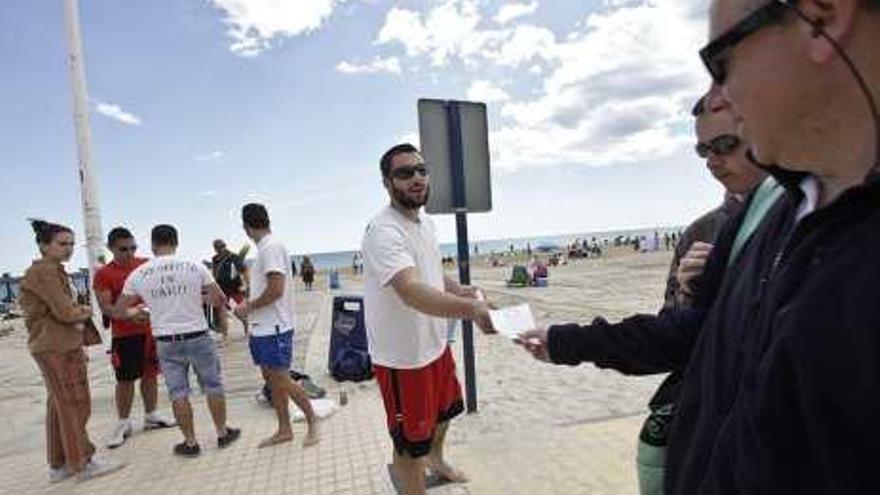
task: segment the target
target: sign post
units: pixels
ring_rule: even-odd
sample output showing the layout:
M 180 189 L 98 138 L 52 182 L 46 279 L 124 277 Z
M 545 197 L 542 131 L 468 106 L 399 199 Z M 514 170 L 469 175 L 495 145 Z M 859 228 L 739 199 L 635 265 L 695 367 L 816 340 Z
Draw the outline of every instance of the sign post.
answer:
M 489 167 L 488 135 L 485 104 L 479 103 L 439 100 L 419 100 L 420 136 L 423 154 L 431 170 L 431 194 L 426 210 L 430 213 L 455 213 L 456 220 L 459 278 L 462 285 L 470 285 L 470 262 L 467 225 L 467 212 L 483 212 L 491 210 L 491 193 Z M 465 319 L 462 323 L 462 333 L 465 374 L 466 404 L 468 414 L 477 412 L 477 400 L 473 325 L 471 321 Z

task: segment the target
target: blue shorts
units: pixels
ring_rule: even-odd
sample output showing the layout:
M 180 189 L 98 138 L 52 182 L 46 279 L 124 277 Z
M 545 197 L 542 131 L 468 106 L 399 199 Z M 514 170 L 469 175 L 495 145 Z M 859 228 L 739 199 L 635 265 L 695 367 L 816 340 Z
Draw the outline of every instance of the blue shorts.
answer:
M 251 336 L 249 339 L 249 347 L 253 361 L 257 366 L 274 369 L 289 370 L 292 362 L 293 342 L 293 336 L 294 332 L 292 329 L 281 333 L 265 336 Z
M 222 380 L 220 360 L 216 352 L 214 341 L 207 332 L 202 336 L 188 340 L 169 342 L 156 341 L 160 366 L 164 376 L 169 395 L 171 401 L 187 398 L 190 394 L 189 367 L 193 368 L 203 392 L 210 395 L 224 395 L 224 390 Z

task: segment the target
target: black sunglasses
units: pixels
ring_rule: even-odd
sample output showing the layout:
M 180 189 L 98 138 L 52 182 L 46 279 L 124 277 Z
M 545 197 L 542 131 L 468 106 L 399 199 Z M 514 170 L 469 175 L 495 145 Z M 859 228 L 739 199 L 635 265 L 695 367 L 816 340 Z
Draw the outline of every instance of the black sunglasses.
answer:
M 717 38 L 706 45 L 699 53 L 703 62 L 715 83 L 720 85 L 724 83 L 727 77 L 730 55 L 733 48 L 748 37 L 763 28 L 781 21 L 786 11 L 793 6 L 787 0 L 775 0 L 758 9 L 733 26 Z
M 425 164 L 418 164 L 418 165 L 398 167 L 390 171 L 390 175 L 394 178 L 402 180 L 407 180 L 412 178 L 417 172 L 422 177 L 428 176 L 428 171 Z
M 120 252 L 124 253 L 128 253 L 129 252 L 134 253 L 137 249 L 137 245 L 133 245 L 129 246 L 125 246 L 117 248 Z
M 697 143 L 695 147 L 696 153 L 702 158 L 707 158 L 711 153 L 717 156 L 723 156 L 731 153 L 737 149 L 742 144 L 742 140 L 737 135 L 723 134 L 712 139 L 707 143 Z

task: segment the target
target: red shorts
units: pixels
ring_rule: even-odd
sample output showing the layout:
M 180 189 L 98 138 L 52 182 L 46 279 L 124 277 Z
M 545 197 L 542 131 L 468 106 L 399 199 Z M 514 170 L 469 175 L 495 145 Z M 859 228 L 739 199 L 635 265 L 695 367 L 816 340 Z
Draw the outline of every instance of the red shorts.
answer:
M 396 451 L 401 454 L 405 452 L 412 458 L 422 457 L 429 453 L 437 424 L 445 422 L 460 414 L 464 409 L 460 384 L 456 376 L 454 359 L 448 347 L 439 358 L 423 367 L 414 369 L 397 369 L 374 365 L 375 376 L 379 385 L 386 411 L 388 429 L 392 437 Z

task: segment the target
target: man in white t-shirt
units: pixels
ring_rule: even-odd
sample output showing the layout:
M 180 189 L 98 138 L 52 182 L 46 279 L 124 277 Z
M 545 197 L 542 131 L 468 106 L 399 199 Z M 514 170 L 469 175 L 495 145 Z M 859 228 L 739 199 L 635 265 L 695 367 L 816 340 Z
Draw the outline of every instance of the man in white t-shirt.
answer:
M 160 366 L 165 380 L 175 417 L 185 438 L 183 442 L 174 446 L 174 454 L 186 457 L 194 457 L 200 455 L 200 447 L 196 440 L 192 409 L 189 400 L 189 367 L 193 368 L 204 391 L 217 434 L 217 441 L 220 448 L 228 446 L 240 436 L 240 429 L 229 427 L 226 422 L 226 406 L 219 359 L 202 308 L 204 293 L 213 306 L 225 305 L 226 298 L 206 267 L 200 263 L 182 259 L 176 255 L 178 240 L 177 230 L 172 225 L 157 225 L 152 229 L 151 236 L 154 258 L 141 265 L 127 277 L 120 297 L 112 311 L 115 317 L 149 317 L 156 342 Z M 132 315 L 131 311 L 145 311 L 131 308 L 139 299 L 145 302 L 149 310 L 148 314 Z
M 400 144 L 387 151 L 379 162 L 384 183 L 391 203 L 369 222 L 363 241 L 365 313 L 369 348 L 385 406 L 388 426 L 394 445 L 394 465 L 408 495 L 425 494 L 424 478 L 426 466 L 440 477 L 456 482 L 467 482 L 467 477 L 460 471 L 447 464 L 443 456 L 444 441 L 450 420 L 463 411 L 461 388 L 456 377 L 454 360 L 447 341 L 447 318 L 473 319 L 484 331 L 492 332 L 487 304 L 479 298 L 477 288 L 461 286 L 443 273 L 441 256 L 432 220 L 422 212 L 429 190 L 428 170 L 418 150 L 410 144 Z
M 234 309 L 235 314 L 243 319 L 247 318 L 249 330 L 249 345 L 253 361 L 260 368 L 266 383 L 270 386 L 272 402 L 278 419 L 278 429 L 276 433 L 259 444 L 261 448 L 291 441 L 293 436 L 287 401 L 292 399 L 305 415 L 308 427 L 303 447 L 318 443 L 317 421 L 306 392 L 299 384 L 291 379 L 289 373 L 292 357 L 295 323 L 294 290 L 291 258 L 286 248 L 271 235 L 270 222 L 267 210 L 263 205 L 252 203 L 242 207 L 242 221 L 246 233 L 257 245 L 257 257 L 250 269 L 250 294 L 248 300 Z

